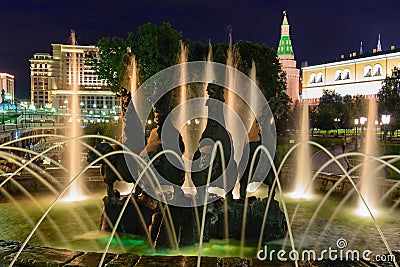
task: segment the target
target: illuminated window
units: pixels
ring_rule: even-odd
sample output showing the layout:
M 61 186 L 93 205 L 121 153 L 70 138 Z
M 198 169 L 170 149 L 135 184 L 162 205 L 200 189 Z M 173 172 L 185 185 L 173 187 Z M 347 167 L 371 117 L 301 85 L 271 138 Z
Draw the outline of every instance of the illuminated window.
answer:
M 372 67 L 370 66 L 366 66 L 364 69 L 364 77 L 372 77 Z
M 343 80 L 351 79 L 350 78 L 350 70 L 349 69 L 345 69 L 344 72 L 344 76 Z
M 380 64 L 376 64 L 374 67 L 373 72 L 375 77 L 376 76 L 381 76 L 382 74 L 382 66 Z
M 316 83 L 316 74 L 314 73 L 313 72 L 310 76 L 310 84 L 315 83 Z
M 335 81 L 342 80 L 342 71 L 340 70 L 336 70 L 335 75 Z
M 322 83 L 323 81 L 323 76 L 322 72 L 319 72 L 317 76 L 317 83 Z

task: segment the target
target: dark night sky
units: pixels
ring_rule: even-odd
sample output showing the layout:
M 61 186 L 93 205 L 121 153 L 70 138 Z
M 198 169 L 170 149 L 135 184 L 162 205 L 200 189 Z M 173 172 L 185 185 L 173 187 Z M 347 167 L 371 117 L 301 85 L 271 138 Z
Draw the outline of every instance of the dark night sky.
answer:
M 376 44 L 378 33 L 380 33 L 383 49 L 389 49 L 390 44 L 400 48 L 399 29 L 400 21 L 398 0 L 246 0 L 204 0 L 200 1 L 182 0 L 98 0 L 94 1 L 84 0 L 55 1 L 47 0 L 26 1 L 22 0 L 1 0 L 0 7 L 2 28 L 0 46 L 0 72 L 6 72 L 15 75 L 15 88 L 17 97 L 29 97 L 29 60 L 35 52 L 51 52 L 51 43 L 68 43 L 70 28 L 76 31 L 79 44 L 94 44 L 103 36 L 117 36 L 126 37 L 127 32 L 136 30 L 139 25 L 150 22 L 156 23 L 169 22 L 176 29 L 184 33 L 184 39 L 206 42 L 210 39 L 214 43 L 227 42 L 226 25 L 232 25 L 234 42 L 241 40 L 247 40 L 258 43 L 265 43 L 270 47 L 276 48 L 279 38 L 283 10 L 287 9 L 295 55 L 299 65 L 306 60 L 313 64 L 337 58 L 342 54 L 348 54 L 359 49 L 360 40 L 364 45 L 364 51 L 371 51 Z

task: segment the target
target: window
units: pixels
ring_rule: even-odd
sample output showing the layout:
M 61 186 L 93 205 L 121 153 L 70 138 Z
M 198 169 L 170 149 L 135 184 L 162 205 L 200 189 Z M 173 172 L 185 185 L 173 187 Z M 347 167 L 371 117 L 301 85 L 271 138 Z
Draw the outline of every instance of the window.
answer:
M 376 64 L 374 67 L 373 72 L 375 77 L 376 76 L 381 76 L 382 74 L 382 66 L 380 64 Z
M 345 69 L 344 72 L 344 76 L 343 80 L 347 80 L 350 79 L 350 70 L 349 69 Z
M 342 71 L 341 70 L 337 70 L 335 73 L 335 81 L 342 80 Z
M 364 69 L 364 77 L 372 77 L 372 67 L 370 66 L 366 66 Z
M 317 76 L 317 83 L 322 83 L 323 81 L 323 76 L 322 72 L 319 72 Z
M 316 83 L 316 77 L 315 73 L 312 73 L 310 76 L 310 84 L 315 83 Z

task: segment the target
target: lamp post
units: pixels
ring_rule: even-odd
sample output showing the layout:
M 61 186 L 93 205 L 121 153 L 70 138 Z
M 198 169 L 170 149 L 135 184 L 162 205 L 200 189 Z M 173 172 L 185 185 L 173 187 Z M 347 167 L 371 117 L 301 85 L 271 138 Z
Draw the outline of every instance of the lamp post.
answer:
M 5 127 L 4 112 L 4 105 L 3 103 L 2 110 L 2 123 L 3 131 L 5 131 Z
M 364 146 L 363 145 L 364 129 L 364 125 L 367 121 L 367 118 L 365 117 L 360 117 L 361 131 L 361 138 L 360 147 Z
M 94 112 L 94 119 L 96 116 L 96 108 L 97 106 L 94 102 L 93 106 Z
M 386 152 L 386 142 L 387 128 L 386 130 L 385 125 L 388 125 L 390 122 L 390 115 L 382 115 L 382 120 L 383 132 L 384 146 L 383 153 L 385 156 Z
M 106 104 L 103 105 L 103 110 L 104 112 L 103 113 L 104 117 L 102 118 L 107 119 L 107 112 L 108 114 L 107 109 L 108 108 Z
M 64 102 L 64 106 L 65 110 L 64 114 L 64 118 L 65 124 L 67 120 L 68 106 L 68 101 L 69 103 L 68 99 L 65 99 Z
M 80 113 L 81 119 L 83 122 L 83 111 L 84 103 L 82 100 L 79 105 L 80 105 Z
M 340 120 L 340 118 L 335 118 L 334 120 L 336 125 L 337 137 L 339 136 L 338 129 L 339 124 Z
M 355 145 L 355 149 L 357 152 L 358 146 L 358 137 L 357 132 L 359 121 L 359 119 L 355 119 L 354 121 L 355 127 L 356 125 L 355 130 L 356 130 Z

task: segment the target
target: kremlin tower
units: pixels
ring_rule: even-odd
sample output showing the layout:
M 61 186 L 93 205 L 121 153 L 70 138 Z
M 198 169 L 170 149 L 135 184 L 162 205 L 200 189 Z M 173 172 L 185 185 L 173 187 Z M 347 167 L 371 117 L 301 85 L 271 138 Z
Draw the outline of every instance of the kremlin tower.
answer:
M 291 98 L 293 102 L 299 100 L 300 78 L 300 70 L 296 68 L 296 62 L 294 58 L 294 54 L 289 31 L 289 25 L 286 14 L 286 11 L 283 11 L 283 16 L 284 14 L 283 21 L 281 27 L 281 36 L 277 52 L 278 58 L 281 65 L 282 69 L 286 74 L 287 82 L 287 87 L 286 91 L 287 95 Z

